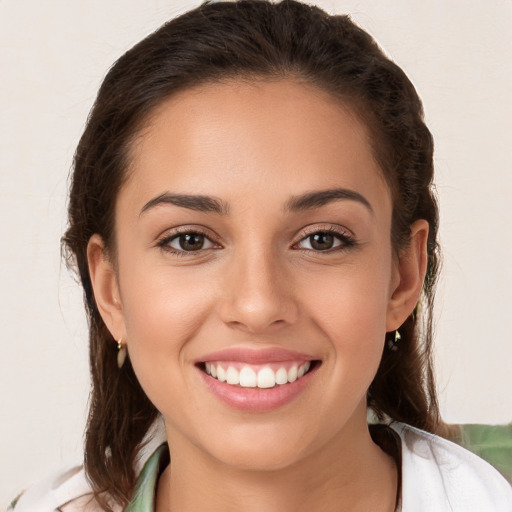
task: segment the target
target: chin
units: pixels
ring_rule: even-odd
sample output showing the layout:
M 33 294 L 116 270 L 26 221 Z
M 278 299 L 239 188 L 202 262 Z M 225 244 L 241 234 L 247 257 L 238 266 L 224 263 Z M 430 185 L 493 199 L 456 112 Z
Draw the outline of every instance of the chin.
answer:
M 271 471 L 283 469 L 292 465 L 302 458 L 305 454 L 308 443 L 304 443 L 300 434 L 287 431 L 273 432 L 266 427 L 258 432 L 254 427 L 243 433 L 239 431 L 235 432 L 230 431 L 224 439 L 216 438 L 215 446 L 204 447 L 213 458 L 226 465 L 240 470 L 253 471 Z
M 259 472 L 274 471 L 282 470 L 295 464 L 300 458 L 300 454 L 295 450 L 280 450 L 268 451 L 267 448 L 260 448 L 256 446 L 251 449 L 244 448 L 231 450 L 229 454 L 224 453 L 222 458 L 219 457 L 218 460 L 225 465 L 238 470 Z

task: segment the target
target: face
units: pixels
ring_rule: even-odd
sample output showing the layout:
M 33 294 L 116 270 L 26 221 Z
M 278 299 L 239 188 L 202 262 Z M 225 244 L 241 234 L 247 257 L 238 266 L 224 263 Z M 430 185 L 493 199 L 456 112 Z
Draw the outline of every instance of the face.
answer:
M 118 197 L 116 208 L 117 263 L 115 272 L 99 256 L 101 241 L 90 243 L 90 261 L 98 305 L 114 337 L 125 339 L 132 364 L 146 394 L 164 416 L 172 454 L 192 448 L 210 459 L 243 468 L 282 468 L 355 437 L 366 422 L 366 392 L 378 368 L 386 332 L 398 327 L 415 304 L 402 293 L 409 279 L 394 256 L 390 241 L 392 207 L 389 190 L 369 146 L 367 130 L 352 112 L 322 91 L 290 81 L 262 82 L 248 84 L 234 82 L 202 86 L 177 94 L 159 107 L 133 148 L 129 177 Z

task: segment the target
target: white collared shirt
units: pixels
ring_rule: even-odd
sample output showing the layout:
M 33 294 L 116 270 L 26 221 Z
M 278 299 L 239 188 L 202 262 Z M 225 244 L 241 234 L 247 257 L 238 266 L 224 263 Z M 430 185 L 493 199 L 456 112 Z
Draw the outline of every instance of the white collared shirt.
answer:
M 512 512 L 512 487 L 491 465 L 467 450 L 440 437 L 401 423 L 392 423 L 391 427 L 401 438 L 402 476 L 401 498 L 396 512 Z M 102 512 L 91 499 L 91 489 L 82 467 L 77 466 L 43 481 L 27 490 L 9 511 L 18 512 Z M 151 443 L 147 446 L 137 466 L 139 474 L 143 464 L 147 463 L 138 480 L 145 492 L 145 501 L 133 501 L 128 507 L 131 511 L 152 512 L 159 459 L 163 452 L 157 448 L 166 440 L 162 429 L 158 428 L 153 431 Z M 113 512 L 121 512 L 120 507 Z M 152 489 L 144 488 L 151 485 Z

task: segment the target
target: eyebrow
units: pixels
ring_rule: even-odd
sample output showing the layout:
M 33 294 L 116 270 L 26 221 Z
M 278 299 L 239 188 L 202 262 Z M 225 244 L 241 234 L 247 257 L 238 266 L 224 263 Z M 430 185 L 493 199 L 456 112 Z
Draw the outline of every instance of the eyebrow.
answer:
M 216 213 L 222 215 L 227 215 L 229 210 L 228 205 L 219 199 L 210 196 L 200 195 L 174 194 L 166 192 L 148 201 L 142 208 L 139 216 L 141 216 L 148 211 L 162 204 L 169 204 L 201 212 Z
M 286 204 L 285 210 L 294 212 L 308 210 L 318 208 L 334 201 L 343 200 L 355 201 L 365 206 L 373 215 L 374 211 L 369 201 L 361 194 L 353 190 L 341 188 L 337 188 L 319 191 L 315 191 L 292 197 Z
M 219 199 L 209 196 L 202 195 L 174 194 L 166 192 L 148 201 L 142 208 L 139 216 L 142 216 L 145 212 L 163 204 L 169 204 L 197 211 L 222 215 L 227 215 L 229 212 L 229 206 L 224 202 Z M 285 205 L 285 211 L 290 211 L 295 212 L 313 209 L 321 207 L 331 202 L 341 200 L 349 200 L 358 202 L 364 205 L 373 215 L 373 208 L 367 199 L 357 192 L 349 189 L 338 188 L 311 192 L 292 197 Z

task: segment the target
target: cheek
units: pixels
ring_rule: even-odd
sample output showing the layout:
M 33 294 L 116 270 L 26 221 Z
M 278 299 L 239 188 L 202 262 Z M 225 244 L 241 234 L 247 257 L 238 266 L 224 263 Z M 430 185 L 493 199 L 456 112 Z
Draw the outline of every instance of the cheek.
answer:
M 309 309 L 311 316 L 317 318 L 320 326 L 330 333 L 330 339 L 334 339 L 349 337 L 355 345 L 370 343 L 377 336 L 380 341 L 381 335 L 385 334 L 386 316 L 389 299 L 390 273 L 391 264 L 379 264 L 358 265 L 348 266 L 332 272 L 313 276 L 309 283 L 304 284 L 310 290 L 305 305 Z
M 200 280 L 189 280 L 186 272 L 178 273 L 164 266 L 152 270 L 148 272 L 144 271 L 145 265 L 128 267 L 121 277 L 121 293 L 128 351 L 135 371 L 143 387 L 154 388 L 167 379 L 177 380 L 180 373 L 180 368 L 187 359 L 187 352 L 190 348 L 190 341 L 202 326 L 211 308 L 212 299 L 208 294 L 208 289 L 200 284 Z
M 310 292 L 304 303 L 310 317 L 321 331 L 328 342 L 335 357 L 327 363 L 332 365 L 333 374 L 339 382 L 335 388 L 348 391 L 357 388 L 361 390 L 370 384 L 377 370 L 382 354 L 386 331 L 386 315 L 388 306 L 391 259 L 388 264 L 380 262 L 376 264 L 372 262 L 363 266 L 349 266 L 329 275 L 318 275 L 308 286 Z
M 130 338 L 130 343 L 134 343 L 140 337 L 145 339 L 157 338 L 168 343 L 179 340 L 191 330 L 201 314 L 202 303 L 198 300 L 201 296 L 201 288 L 172 277 L 164 267 L 160 272 L 154 272 L 150 275 L 133 271 L 126 280 L 130 282 L 125 289 L 130 291 L 122 296 L 127 333 Z

